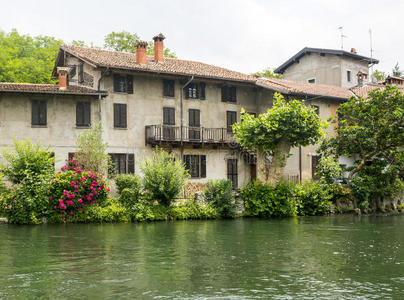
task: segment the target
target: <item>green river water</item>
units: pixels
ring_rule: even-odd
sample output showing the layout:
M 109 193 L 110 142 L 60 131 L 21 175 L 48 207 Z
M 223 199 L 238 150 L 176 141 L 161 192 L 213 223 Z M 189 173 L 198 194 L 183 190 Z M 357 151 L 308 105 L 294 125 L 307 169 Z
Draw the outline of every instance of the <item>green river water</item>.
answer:
M 139 224 L 80 224 L 29 226 L 0 225 L 0 299 L 292 299 L 404 299 L 404 216 L 383 216 L 361 217 L 350 215 L 324 217 L 308 217 L 272 220 L 242 219 L 238 220 L 162 222 Z

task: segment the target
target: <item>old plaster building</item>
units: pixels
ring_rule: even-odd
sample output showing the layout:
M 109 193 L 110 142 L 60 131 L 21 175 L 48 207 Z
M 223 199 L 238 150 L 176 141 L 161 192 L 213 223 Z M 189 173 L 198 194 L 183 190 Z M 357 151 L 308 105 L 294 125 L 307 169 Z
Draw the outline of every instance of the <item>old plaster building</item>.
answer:
M 338 86 L 346 88 L 350 88 L 355 86 L 363 80 L 367 80 L 369 72 L 369 66 L 377 64 L 378 60 L 357 54 L 356 49 L 352 48 L 350 52 L 342 50 L 338 50 L 314 48 L 305 47 L 277 68 L 275 70 L 276 73 L 283 74 L 285 79 L 300 81 L 310 83 L 322 84 Z M 357 74 L 362 74 L 359 78 Z
M 0 83 L 0 134 L 1 148 L 12 145 L 14 136 L 18 139 L 29 138 L 49 146 L 56 156 L 56 168 L 61 167 L 67 158 L 72 156 L 76 150 L 75 139 L 84 130 L 101 121 L 104 131 L 104 138 L 108 143 L 108 150 L 119 173 L 140 173 L 139 162 L 144 156 L 150 156 L 156 146 L 165 148 L 185 163 L 190 172 L 192 182 L 202 184 L 208 179 L 227 177 L 233 181 L 234 186 L 242 186 L 247 181 L 256 177 L 255 158 L 235 143 L 231 128 L 232 123 L 239 122 L 242 107 L 249 113 L 257 115 L 266 111 L 272 105 L 273 93 L 282 93 L 285 97 L 303 99 L 306 104 L 316 108 L 321 118 L 326 119 L 335 114 L 338 104 L 353 95 L 352 91 L 341 87 L 306 83 L 280 79 L 259 79 L 248 75 L 199 62 L 163 57 L 163 47 L 164 35 L 154 36 L 155 48 L 154 58 L 146 55 L 147 42 L 138 42 L 136 54 L 73 46 L 61 46 L 55 62 L 54 75 L 59 77 L 59 85 L 44 85 Z M 312 179 L 317 161 L 315 146 L 292 149 L 292 156 L 288 159 L 284 175 L 287 180 L 296 182 Z

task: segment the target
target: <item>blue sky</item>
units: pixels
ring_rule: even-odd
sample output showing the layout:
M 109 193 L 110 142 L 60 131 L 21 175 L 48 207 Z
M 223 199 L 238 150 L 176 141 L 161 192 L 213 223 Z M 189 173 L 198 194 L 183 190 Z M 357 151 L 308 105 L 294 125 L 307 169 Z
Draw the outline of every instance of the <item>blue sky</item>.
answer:
M 179 58 L 201 61 L 247 73 L 253 72 L 267 67 L 276 67 L 305 46 L 337 49 L 341 49 L 339 26 L 343 26 L 344 34 L 348 37 L 344 39 L 344 49 L 349 51 L 353 46 L 361 55 L 370 55 L 369 28 L 373 31 L 374 56 L 381 61 L 375 68 L 389 72 L 397 61 L 404 70 L 404 1 L 320 0 L 297 1 L 247 0 L 173 0 L 169 1 L 151 0 L 78 1 L 74 0 L 57 1 L 39 0 L 25 1 L 21 0 L 3 1 L 0 13 L 0 30 L 9 31 L 14 27 L 21 33 L 35 35 L 51 35 L 66 41 L 77 40 L 91 41 L 101 46 L 105 35 L 110 32 L 124 30 L 137 33 L 143 40 L 150 40 L 157 33 L 161 32 L 166 36 L 165 45 L 174 50 Z

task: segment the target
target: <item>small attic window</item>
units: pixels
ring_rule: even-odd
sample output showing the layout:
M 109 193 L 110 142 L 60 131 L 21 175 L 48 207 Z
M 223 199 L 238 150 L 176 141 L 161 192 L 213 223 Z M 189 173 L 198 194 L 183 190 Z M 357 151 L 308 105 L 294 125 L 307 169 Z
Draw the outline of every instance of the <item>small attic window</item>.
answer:
M 319 55 L 324 57 L 325 55 L 325 53 L 319 53 L 321 54 Z
M 312 79 L 308 79 L 307 82 L 313 84 L 315 84 L 316 81 L 315 78 L 310 78 Z

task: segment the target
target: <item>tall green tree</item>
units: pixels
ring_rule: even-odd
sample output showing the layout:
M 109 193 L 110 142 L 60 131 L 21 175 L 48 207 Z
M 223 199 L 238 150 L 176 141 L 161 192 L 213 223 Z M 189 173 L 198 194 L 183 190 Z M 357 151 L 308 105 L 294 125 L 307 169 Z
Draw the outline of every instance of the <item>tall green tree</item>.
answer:
M 0 32 L 0 82 L 42 83 L 55 83 L 55 79 L 52 79 L 51 74 L 53 69 L 56 56 L 59 47 L 63 42 L 52 37 L 46 36 L 40 36 L 32 37 L 28 35 L 20 35 L 14 28 L 10 33 Z
M 140 38 L 136 33 L 132 33 L 125 31 L 117 32 L 113 31 L 105 36 L 104 41 L 104 48 L 111 50 L 118 51 L 133 53 L 136 53 L 136 43 Z M 164 50 L 164 57 L 168 57 L 175 58 L 177 57 L 175 53 L 166 47 Z M 154 55 L 154 46 L 153 42 L 148 42 L 147 53 L 149 55 Z
M 250 74 L 256 77 L 273 78 L 282 78 L 284 77 L 283 74 L 279 74 L 275 73 L 274 72 L 271 68 L 265 68 L 267 69 Z
M 334 119 L 338 124 L 335 129 L 335 136 L 328 139 L 321 145 L 320 150 L 328 155 L 354 157 L 358 158 L 354 166 L 349 173 L 349 180 L 364 167 L 368 161 L 376 159 L 381 159 L 392 164 L 397 163 L 404 146 L 404 94 L 396 87 L 387 85 L 383 91 L 379 89 L 369 92 L 368 98 L 352 97 L 347 101 L 341 104 L 337 109 L 338 120 Z
M 291 147 L 304 146 L 311 144 L 315 144 L 324 134 L 323 130 L 328 126 L 327 122 L 320 119 L 314 108 L 307 107 L 303 102 L 296 100 L 286 101 L 280 94 L 275 94 L 272 108 L 257 117 L 244 113 L 241 118 L 242 122 L 233 125 L 233 131 L 238 142 L 244 147 L 248 149 L 255 150 L 257 154 L 257 174 L 260 179 L 269 184 L 278 184 L 281 179 L 283 170 L 286 164 L 286 161 L 290 154 Z M 272 156 L 271 164 L 267 167 L 267 160 L 268 156 Z

